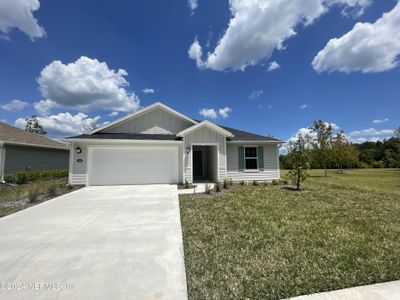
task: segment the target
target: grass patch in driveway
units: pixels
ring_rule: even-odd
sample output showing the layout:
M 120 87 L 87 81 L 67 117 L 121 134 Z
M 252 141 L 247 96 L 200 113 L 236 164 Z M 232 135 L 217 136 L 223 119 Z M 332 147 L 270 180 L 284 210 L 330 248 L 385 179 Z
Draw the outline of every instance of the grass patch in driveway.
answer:
M 354 170 L 343 175 L 333 174 L 326 178 L 320 176 L 316 171 L 306 184 L 307 192 L 300 193 L 284 189 L 278 186 L 244 186 L 223 194 L 210 197 L 182 197 L 180 201 L 189 299 L 213 299 L 236 298 L 267 299 L 282 298 L 392 280 L 400 279 L 400 170 Z

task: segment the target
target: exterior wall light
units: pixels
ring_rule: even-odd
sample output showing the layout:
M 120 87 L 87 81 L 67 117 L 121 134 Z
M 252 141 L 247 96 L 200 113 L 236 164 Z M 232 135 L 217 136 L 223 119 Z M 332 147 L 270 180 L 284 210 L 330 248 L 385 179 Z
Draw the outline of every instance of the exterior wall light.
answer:
M 80 147 L 76 147 L 76 152 L 77 154 L 81 154 L 82 153 L 82 149 Z
M 186 154 L 189 154 L 191 149 L 189 146 L 187 147 L 186 147 L 185 151 L 186 149 Z

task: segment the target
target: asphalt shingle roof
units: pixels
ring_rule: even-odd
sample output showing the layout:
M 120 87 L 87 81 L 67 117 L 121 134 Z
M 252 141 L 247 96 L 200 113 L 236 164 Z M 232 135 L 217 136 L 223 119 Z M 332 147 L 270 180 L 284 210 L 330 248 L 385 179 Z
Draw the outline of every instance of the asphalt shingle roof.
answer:
M 68 150 L 68 146 L 64 144 L 38 134 L 28 132 L 5 123 L 0 122 L 0 142 L 15 144 L 26 144 L 36 146 L 54 148 L 58 148 Z

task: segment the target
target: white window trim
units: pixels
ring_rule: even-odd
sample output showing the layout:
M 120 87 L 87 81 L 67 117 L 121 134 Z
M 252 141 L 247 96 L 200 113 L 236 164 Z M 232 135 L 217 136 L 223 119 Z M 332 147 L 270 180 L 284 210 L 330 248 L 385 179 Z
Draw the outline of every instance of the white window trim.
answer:
M 259 159 L 258 150 L 258 146 L 252 145 L 247 145 L 245 146 L 244 147 L 244 156 L 243 154 L 244 160 L 244 172 L 259 172 Z M 256 159 L 257 163 L 257 168 L 255 169 L 246 169 L 246 159 Z M 250 157 L 246 158 L 246 148 L 256 148 L 256 157 Z

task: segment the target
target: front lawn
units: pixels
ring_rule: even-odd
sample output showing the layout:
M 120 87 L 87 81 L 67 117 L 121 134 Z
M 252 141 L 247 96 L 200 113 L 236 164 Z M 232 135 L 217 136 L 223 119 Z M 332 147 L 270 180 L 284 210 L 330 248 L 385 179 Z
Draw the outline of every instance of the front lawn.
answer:
M 327 178 L 322 177 L 323 171 L 315 171 L 306 184 L 307 191 L 301 192 L 290 191 L 278 186 L 244 186 L 219 195 L 210 196 L 182 197 L 180 201 L 188 292 L 190 299 L 224 299 L 229 298 L 274 299 L 400 279 L 400 170 L 360 170 L 348 171 L 343 175 L 333 173 Z

